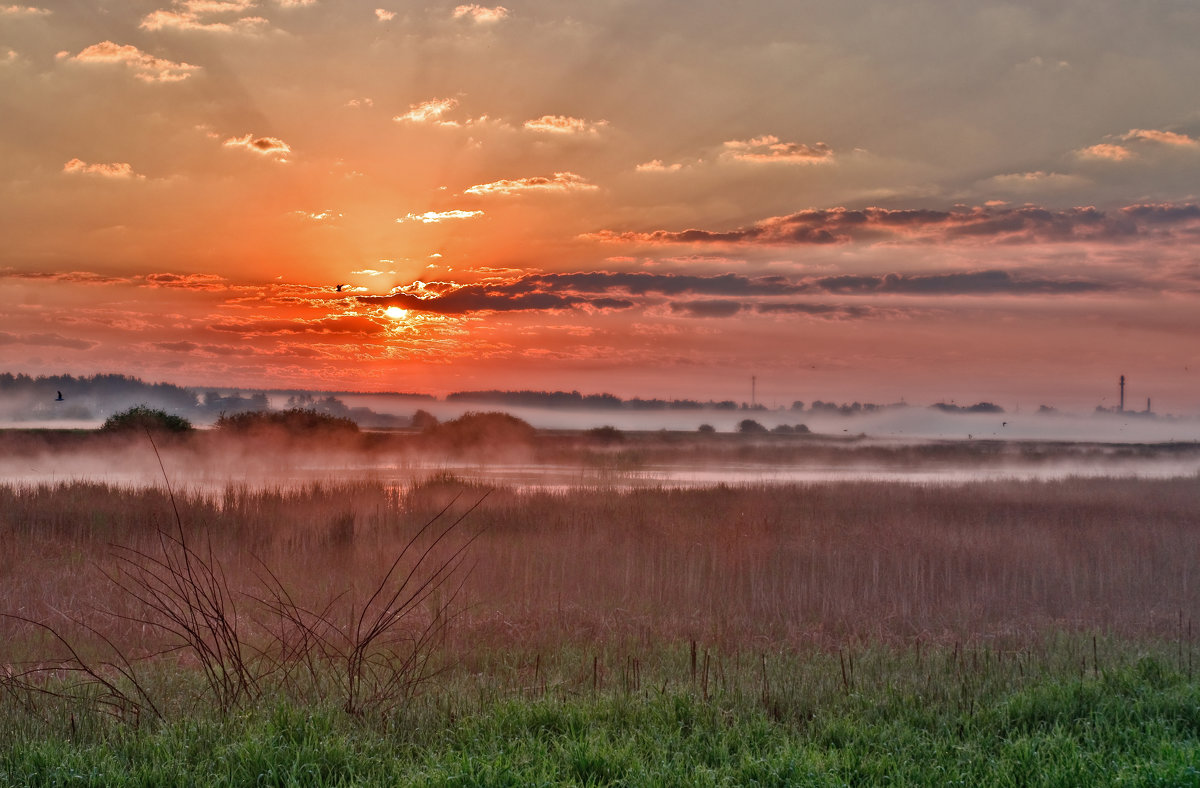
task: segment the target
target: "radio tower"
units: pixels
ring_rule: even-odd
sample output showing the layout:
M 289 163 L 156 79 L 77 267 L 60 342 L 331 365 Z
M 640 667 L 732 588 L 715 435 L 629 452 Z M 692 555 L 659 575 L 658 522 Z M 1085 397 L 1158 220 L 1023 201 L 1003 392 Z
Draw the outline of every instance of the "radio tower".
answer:
M 1120 375 L 1120 397 L 1119 401 L 1118 412 L 1121 413 L 1124 411 L 1124 399 L 1125 377 L 1124 375 Z

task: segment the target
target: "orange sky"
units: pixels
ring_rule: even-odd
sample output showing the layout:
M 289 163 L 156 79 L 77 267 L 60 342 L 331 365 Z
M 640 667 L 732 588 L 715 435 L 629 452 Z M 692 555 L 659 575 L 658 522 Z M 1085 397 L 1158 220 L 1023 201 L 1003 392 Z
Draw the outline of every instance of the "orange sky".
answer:
M 573 389 L 636 396 L 748 399 L 750 375 L 757 375 L 760 400 L 979 401 L 1084 409 L 1112 402 L 1117 375 L 1126 374 L 1134 402 L 1150 395 L 1160 410 L 1200 412 L 1200 206 L 1200 51 L 1200 13 L 1191 4 L 884 2 L 776 2 L 667 4 L 608 0 L 470 5 L 304 0 L 104 0 L 7 5 L 0 3 L 0 369 L 37 374 L 120 372 L 185 384 L 430 392 L 485 388 Z

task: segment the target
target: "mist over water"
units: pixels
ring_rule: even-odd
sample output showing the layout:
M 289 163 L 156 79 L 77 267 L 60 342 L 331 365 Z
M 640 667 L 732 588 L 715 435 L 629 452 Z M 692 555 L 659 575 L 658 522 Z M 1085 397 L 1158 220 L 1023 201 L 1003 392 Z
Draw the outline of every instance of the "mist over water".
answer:
M 792 410 L 634 410 L 628 409 L 582 410 L 497 406 L 493 404 L 437 401 L 416 404 L 410 399 L 381 395 L 346 395 L 341 397 L 347 405 L 368 407 L 375 411 L 408 417 L 419 408 L 428 411 L 444 422 L 470 411 L 503 410 L 541 429 L 564 430 L 590 429 L 606 425 L 629 431 L 675 430 L 692 432 L 705 423 L 720 432 L 736 432 L 740 421 L 751 418 L 769 429 L 782 425 L 804 424 L 814 433 L 833 436 L 856 435 L 889 440 L 989 439 L 1010 440 L 1077 441 L 1112 443 L 1200 442 L 1200 419 L 1192 417 L 1149 417 L 1140 414 L 1004 413 L 992 414 L 948 413 L 919 405 L 848 416 Z

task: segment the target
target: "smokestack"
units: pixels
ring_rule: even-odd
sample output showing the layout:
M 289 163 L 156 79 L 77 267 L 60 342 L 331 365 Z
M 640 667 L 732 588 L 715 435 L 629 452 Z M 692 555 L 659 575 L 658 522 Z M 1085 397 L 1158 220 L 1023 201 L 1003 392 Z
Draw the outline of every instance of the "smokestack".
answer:
M 1148 396 L 1147 400 L 1146 409 L 1146 414 L 1150 414 L 1151 412 L 1151 400 Z
M 752 390 L 751 405 L 751 409 L 756 409 L 756 376 L 752 376 Z
M 1124 412 L 1124 398 L 1125 380 L 1125 376 L 1121 374 L 1120 379 L 1120 398 L 1119 403 L 1118 412 Z

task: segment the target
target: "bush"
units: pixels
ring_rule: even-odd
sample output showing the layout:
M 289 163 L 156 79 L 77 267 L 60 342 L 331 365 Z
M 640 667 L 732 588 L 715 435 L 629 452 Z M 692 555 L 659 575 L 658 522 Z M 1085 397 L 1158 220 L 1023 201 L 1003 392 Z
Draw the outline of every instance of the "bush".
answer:
M 536 433 L 536 429 L 523 420 L 503 412 L 469 412 L 458 418 L 447 422 L 425 431 L 440 441 L 447 443 L 455 448 L 482 446 L 494 446 L 525 445 L 532 442 Z
M 359 428 L 356 422 L 348 418 L 336 416 L 305 408 L 293 408 L 281 411 L 245 411 L 229 415 L 222 414 L 214 425 L 220 430 L 232 432 L 249 432 L 265 430 L 279 431 L 295 434 L 328 433 L 332 432 L 357 433 Z
M 411 427 L 418 430 L 425 431 L 430 430 L 438 426 L 439 422 L 436 416 L 422 409 L 418 409 L 411 418 Z
M 625 435 L 618 429 L 608 425 L 590 429 L 585 432 L 585 436 L 589 442 L 597 443 L 607 445 L 625 442 Z
M 161 433 L 185 433 L 194 430 L 193 426 L 187 419 L 144 405 L 137 405 L 109 417 L 101 427 L 101 431 L 114 432 L 147 431 Z
M 758 422 L 752 419 L 743 419 L 738 426 L 738 432 L 745 434 L 764 434 L 768 432 L 767 428 Z

